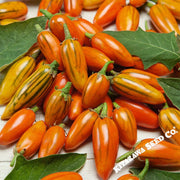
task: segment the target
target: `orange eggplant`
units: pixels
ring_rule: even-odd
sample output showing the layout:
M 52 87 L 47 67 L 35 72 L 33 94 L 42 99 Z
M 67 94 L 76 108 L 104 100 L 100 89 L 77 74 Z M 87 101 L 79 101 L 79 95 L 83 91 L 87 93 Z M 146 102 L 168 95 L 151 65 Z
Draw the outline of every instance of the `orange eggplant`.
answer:
M 133 59 L 135 63 L 134 68 L 146 71 L 154 74 L 158 76 L 162 76 L 167 75 L 173 72 L 173 70 L 170 71 L 165 65 L 161 63 L 157 63 L 149 67 L 148 69 L 144 70 L 144 66 L 141 59 L 139 57 L 135 56 L 134 55 Z
M 71 86 L 71 82 L 67 82 L 64 88 L 62 89 L 56 89 L 51 95 L 47 103 L 47 105 L 45 113 L 45 122 L 48 127 L 52 126 L 56 124 L 56 125 L 60 124 L 63 119 L 65 118 L 68 113 L 69 108 L 71 103 L 71 95 L 69 93 Z
M 43 157 L 59 153 L 63 146 L 64 146 L 65 140 L 65 133 L 63 128 L 64 124 L 60 124 L 59 126 L 53 126 L 48 129 L 43 137 L 40 148 L 38 154 L 38 158 Z
M 45 10 L 41 10 L 41 11 L 49 20 L 48 26 L 51 31 L 61 42 L 65 40 L 65 34 L 63 26 L 65 24 L 67 24 L 69 30 L 72 37 L 79 41 L 81 45 L 84 43 L 84 35 L 79 32 L 77 28 L 74 24 L 72 20 L 67 16 L 65 14 L 61 14 L 59 13 L 54 15 L 49 12 Z
M 116 125 L 112 119 L 106 117 L 102 119 L 100 118 L 99 117 L 96 121 L 93 128 L 92 134 L 93 148 L 95 161 L 97 173 L 103 180 L 107 180 L 111 174 L 114 166 L 115 164 L 117 154 L 119 145 L 119 137 L 118 130 L 116 126 Z
M 143 5 L 148 1 L 146 0 L 130 0 L 129 4 L 137 8 L 142 6 Z
M 152 73 L 141 70 L 135 69 L 125 69 L 120 72 L 123 74 L 127 74 L 131 76 L 144 81 L 145 82 L 146 82 L 155 88 L 161 91 L 162 92 L 164 92 L 163 88 L 160 85 L 157 80 L 158 77 L 159 79 L 159 76 L 152 74 Z
M 117 158 L 116 162 L 118 162 L 124 159 L 128 156 L 132 156 L 133 157 L 137 156 L 137 152 L 138 154 L 138 159 L 142 161 L 143 160 L 148 159 L 151 166 L 158 167 L 172 167 L 170 166 L 177 167 L 175 166 L 179 167 L 180 165 L 180 146 L 178 145 L 173 144 L 164 140 L 164 136 L 160 136 L 154 139 L 150 138 L 141 140 L 131 151 Z M 136 153 L 133 152 L 137 151 L 136 152 Z
M 158 90 L 153 87 L 147 83 L 143 81 L 126 74 L 117 74 L 119 75 L 115 75 L 111 82 L 112 86 L 113 89 L 119 94 L 131 99 L 141 102 L 151 104 L 162 104 L 166 102 L 166 100 L 163 94 Z
M 117 64 L 121 65 L 122 66 L 129 67 L 134 66 L 134 62 L 132 57 L 131 55 L 125 47 L 118 41 L 113 37 L 107 34 L 102 32 L 97 32 L 99 33 L 93 34 L 85 33 L 87 37 L 91 38 L 91 43 L 92 47 L 97 49 L 103 52 L 104 53 Z
M 11 163 L 11 166 L 13 166 L 15 160 L 18 153 L 22 154 L 24 157 L 28 159 L 32 157 L 38 150 L 40 146 L 44 135 L 46 131 L 46 126 L 44 122 L 44 121 L 40 120 L 42 121 L 38 121 L 26 131 L 25 132 L 21 137 L 17 143 L 15 147 L 15 155 Z
M 73 86 L 74 87 L 80 92 L 82 92 L 86 82 L 88 78 L 87 65 L 84 53 L 83 52 L 82 47 L 78 41 L 73 39 L 72 38 L 66 24 L 64 24 L 66 37 L 65 41 L 63 41 L 61 48 L 61 52 L 63 63 L 65 70 L 66 73 L 71 82 L 72 82 Z
M 97 73 L 92 74 L 88 79 L 84 87 L 82 94 L 82 104 L 84 108 L 94 108 L 101 104 L 104 100 L 104 99 L 107 94 L 110 87 L 110 82 L 108 78 L 107 78 L 105 74 L 108 66 L 111 63 L 113 63 L 113 61 L 108 61 L 101 70 Z
M 119 133 L 119 137 L 120 141 L 124 146 L 128 148 L 132 148 L 135 144 L 137 140 L 137 126 L 135 118 L 133 114 L 128 108 L 124 107 L 120 107 L 118 104 L 114 102 L 115 110 L 113 112 L 113 119 L 117 126 Z
M 90 10 L 99 8 L 99 6 L 105 1 L 103 0 L 83 0 L 83 9 Z
M 16 18 L 21 19 L 19 18 L 24 19 L 28 12 L 28 8 L 26 4 L 22 2 L 18 1 L 10 1 L 8 2 L 0 3 L 0 19 L 5 19 L 9 18 L 13 19 Z
M 0 145 L 8 145 L 18 140 L 21 136 L 27 129 L 31 127 L 35 120 L 36 115 L 35 114 L 35 113 L 38 109 L 38 107 L 36 106 L 30 109 L 25 109 L 25 108 L 18 111 L 11 117 L 2 129 L 0 133 Z
M 76 18 L 78 19 L 74 19 L 73 22 L 77 28 L 85 37 L 84 44 L 88 46 L 90 46 L 91 45 L 88 37 L 86 37 L 85 34 L 86 32 L 94 34 L 98 32 L 104 31 L 103 30 L 99 25 L 95 24 L 92 23 L 85 19 L 81 18 Z
M 118 31 L 136 31 L 138 27 L 140 18 L 140 16 L 139 11 L 133 6 L 130 5 L 126 6 L 119 10 L 118 14 L 117 12 L 116 23 L 116 27 Z
M 180 34 L 180 30 L 179 29 L 178 24 L 175 18 L 168 8 L 164 5 L 158 4 L 151 6 L 149 13 L 151 20 L 153 24 L 159 32 L 164 33 L 169 33 L 173 31 L 175 32 L 175 35 Z
M 43 54 L 48 62 L 48 63 L 52 63 L 55 59 L 59 64 L 59 70 L 63 70 L 63 65 L 61 57 L 61 49 L 60 42 L 56 36 L 54 34 L 47 30 L 42 30 L 40 26 L 38 25 L 36 25 L 36 29 L 40 32 L 39 33 L 37 37 L 37 41 L 40 49 Z
M 64 8 L 65 12 L 69 14 L 71 16 L 75 17 L 80 15 L 83 7 L 83 0 L 64 0 Z
M 63 2 L 63 0 L 41 0 L 39 6 L 38 10 L 38 14 L 36 15 L 40 16 L 44 15 L 39 11 L 42 9 L 44 9 L 48 11 L 53 14 L 58 13 L 60 10 L 62 6 Z
M 67 73 L 62 72 L 60 73 L 58 73 L 55 78 L 51 87 L 49 90 L 48 94 L 46 95 L 43 103 L 43 110 L 45 113 L 47 105 L 47 104 L 49 100 L 50 97 L 55 90 L 55 88 L 60 89 L 64 88 L 67 83 L 69 80 L 66 74 Z M 73 88 L 71 85 L 70 93 L 71 95 Z
M 126 5 L 126 1 L 124 0 L 105 0 L 100 6 L 97 11 L 94 17 L 93 22 L 95 24 L 97 24 L 101 26 L 102 27 L 104 27 L 110 24 L 115 20 L 118 13 L 121 8 Z
M 90 47 L 85 46 L 83 47 L 82 48 L 86 59 L 87 65 L 89 70 L 94 71 L 100 71 L 102 69 L 106 62 L 112 61 L 105 55 L 105 54 L 97 49 Z M 114 67 L 112 63 L 108 65 L 107 71 L 108 71 L 112 70 Z
M 79 147 L 82 143 L 86 141 L 88 137 L 92 134 L 92 130 L 95 122 L 98 118 L 99 116 L 97 112 L 95 110 L 91 109 L 88 109 L 84 111 L 76 118 L 71 127 L 66 138 L 65 145 L 65 149 L 66 151 L 73 150 Z
M 69 110 L 68 114 L 68 118 L 71 120 L 75 120 L 83 111 L 82 100 L 82 95 L 78 92 L 77 91 L 73 93 L 72 96 L 72 100 Z
M 178 109 L 171 107 L 165 106 L 160 112 L 158 116 L 159 124 L 162 131 L 164 132 L 165 136 L 166 137 L 170 139 L 174 144 L 180 145 L 180 111 Z
M 157 0 L 157 2 L 158 4 L 165 5 L 171 12 L 176 19 L 180 20 L 180 1 L 174 0 Z
M 59 180 L 83 180 L 83 179 L 80 174 L 76 173 L 77 172 L 73 172 L 69 171 L 71 172 L 61 172 L 53 173 L 42 178 L 41 180 L 56 180 L 54 179 Z
M 136 120 L 137 125 L 141 127 L 146 128 L 155 129 L 159 127 L 158 119 L 158 115 L 147 106 L 145 104 L 134 101 L 124 97 L 119 97 L 115 99 L 115 102 L 122 107 L 128 108 L 133 114 Z M 147 118 L 144 118 L 145 117 Z

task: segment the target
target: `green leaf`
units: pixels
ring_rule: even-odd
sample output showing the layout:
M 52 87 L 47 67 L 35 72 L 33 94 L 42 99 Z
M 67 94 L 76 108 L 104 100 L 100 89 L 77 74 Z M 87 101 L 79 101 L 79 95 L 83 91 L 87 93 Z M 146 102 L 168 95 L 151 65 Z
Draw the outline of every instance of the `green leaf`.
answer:
M 167 171 L 160 170 L 156 169 L 149 169 L 149 170 L 146 174 L 143 180 L 179 180 L 180 178 L 180 173 L 178 173 Z M 130 172 L 131 172 L 136 175 L 138 175 L 140 173 L 141 169 L 137 168 L 130 168 Z
M 38 32 L 35 28 L 35 24 L 40 24 L 40 26 L 44 28 L 46 24 L 47 18 L 43 16 L 42 17 L 38 17 L 29 19 L 25 21 L 20 22 L 16 22 L 8 25 L 2 26 L 4 25 L 0 25 L 0 38 L 1 42 L 0 49 L 0 71 L 4 70 L 6 67 L 16 60 L 23 56 L 29 49 L 37 40 L 37 36 Z
M 178 46 L 174 32 L 168 33 L 160 33 L 146 32 L 139 28 L 137 31 L 103 31 L 106 33 L 112 36 L 119 41 L 127 48 L 129 52 L 133 55 L 139 56 L 142 60 L 144 65 L 145 70 L 146 69 L 154 64 L 158 63 L 158 62 L 162 63 L 167 66 L 167 67 L 170 71 L 174 66 L 180 59 L 180 55 Z
M 21 180 L 26 180 L 24 179 L 33 180 L 38 180 L 49 174 L 56 173 L 54 172 L 71 171 L 78 171 L 84 164 L 86 160 L 86 154 L 70 153 L 66 154 L 63 154 L 53 155 L 42 158 L 35 159 L 33 160 L 27 160 L 21 155 L 17 157 L 15 167 L 5 179 L 6 180 L 16 180 L 14 179 Z
M 180 108 L 180 98 L 179 94 L 180 90 L 180 78 L 158 78 L 158 81 L 162 88 L 164 89 L 165 93 L 169 99 L 170 99 L 174 106 L 176 106 L 179 110 Z

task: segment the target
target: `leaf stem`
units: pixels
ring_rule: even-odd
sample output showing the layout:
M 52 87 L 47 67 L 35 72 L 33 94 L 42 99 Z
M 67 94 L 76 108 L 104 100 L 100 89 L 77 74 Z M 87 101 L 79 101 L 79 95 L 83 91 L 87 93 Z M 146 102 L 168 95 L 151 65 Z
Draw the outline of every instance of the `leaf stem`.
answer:
M 38 106 L 32 106 L 34 107 L 30 108 L 32 111 L 36 112 L 40 109 L 39 108 Z
M 104 103 L 102 111 L 100 115 L 101 118 L 103 118 L 107 117 L 107 110 L 108 108 L 107 103 Z
M 48 11 L 44 9 L 40 9 L 40 12 L 45 15 L 48 19 L 51 19 L 53 16 L 53 14 Z
M 87 37 L 91 39 L 93 39 L 91 38 L 95 35 L 87 32 L 85 34 L 86 38 Z

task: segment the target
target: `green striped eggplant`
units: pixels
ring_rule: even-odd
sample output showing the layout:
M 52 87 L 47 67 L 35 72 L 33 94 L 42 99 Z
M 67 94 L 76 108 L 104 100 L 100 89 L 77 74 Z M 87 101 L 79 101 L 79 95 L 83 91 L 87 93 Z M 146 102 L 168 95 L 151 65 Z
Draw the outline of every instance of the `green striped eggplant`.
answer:
M 53 63 L 44 65 L 39 68 L 26 79 L 23 83 L 18 89 L 14 95 L 11 100 L 7 105 L 1 117 L 1 119 L 8 119 L 17 111 L 22 108 L 25 108 L 30 107 L 34 105 L 43 98 L 46 93 L 53 82 L 53 80 L 57 73 L 58 64 L 55 60 Z

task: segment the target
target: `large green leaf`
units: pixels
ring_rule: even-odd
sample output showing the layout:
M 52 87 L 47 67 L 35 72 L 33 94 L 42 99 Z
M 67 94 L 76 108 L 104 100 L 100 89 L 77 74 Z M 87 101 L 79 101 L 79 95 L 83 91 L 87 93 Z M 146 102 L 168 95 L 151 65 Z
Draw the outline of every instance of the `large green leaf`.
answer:
M 176 172 L 178 173 L 174 172 L 166 171 L 155 169 L 149 169 L 145 176 L 143 180 L 179 180 L 180 178 L 180 173 Z M 137 168 L 131 168 L 130 171 L 134 174 L 138 175 L 140 173 L 141 169 Z
M 179 51 L 178 44 L 174 32 L 170 33 L 160 33 L 146 32 L 139 28 L 137 31 L 103 31 L 106 33 L 112 36 L 119 41 L 127 48 L 129 52 L 133 55 L 139 56 L 142 60 L 144 65 L 145 70 L 146 69 L 154 64 L 158 62 L 160 62 L 167 66 L 167 67 L 170 71 L 174 66 L 176 63 L 180 61 L 180 55 Z
M 158 78 L 158 81 L 162 88 L 164 89 L 165 93 L 171 101 L 173 104 L 174 105 L 178 108 L 180 109 L 180 78 Z
M 41 27 L 44 28 L 47 20 L 47 18 L 43 16 L 44 17 L 38 17 L 29 19 L 25 21 L 20 22 L 16 22 L 5 26 L 0 25 L 0 71 L 4 70 L 7 66 L 24 55 L 32 45 L 36 42 L 36 38 L 38 33 L 36 29 L 35 28 L 35 24 L 40 24 Z
M 78 171 L 84 164 L 86 160 L 86 154 L 69 153 L 67 154 L 63 154 L 53 155 L 42 158 L 40 158 L 32 160 L 26 160 L 22 155 L 18 156 L 16 160 L 16 164 L 14 168 L 11 172 L 5 179 L 6 180 L 27 180 L 25 179 L 32 180 L 39 180 L 43 177 L 49 174 L 56 173 L 54 172 L 71 171 Z

